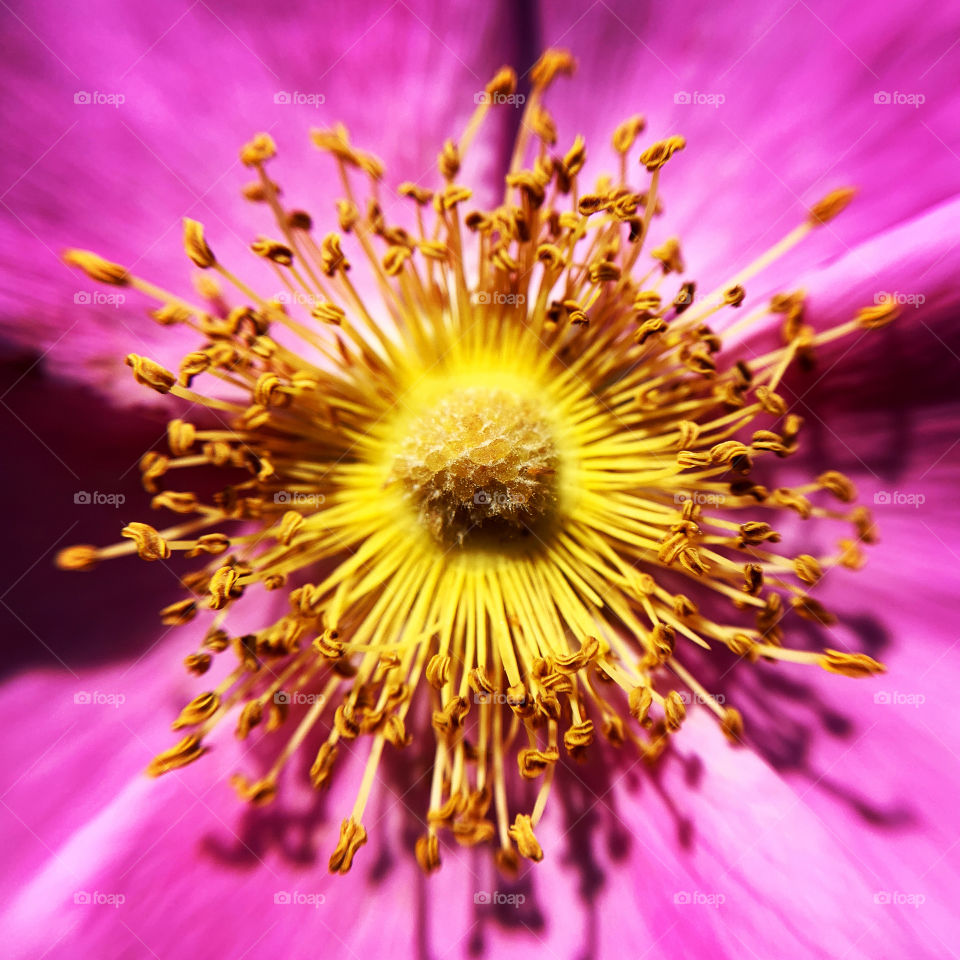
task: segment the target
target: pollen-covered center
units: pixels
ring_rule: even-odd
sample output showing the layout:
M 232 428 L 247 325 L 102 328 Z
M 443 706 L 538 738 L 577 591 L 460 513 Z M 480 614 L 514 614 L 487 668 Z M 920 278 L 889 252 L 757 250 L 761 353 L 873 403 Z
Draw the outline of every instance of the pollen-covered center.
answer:
M 466 387 L 448 394 L 412 420 L 392 467 L 391 478 L 401 484 L 405 498 L 415 507 L 421 522 L 438 541 L 459 545 L 511 539 L 535 528 L 551 517 L 557 501 L 556 487 L 557 453 L 551 427 L 539 403 L 534 398 L 491 387 Z

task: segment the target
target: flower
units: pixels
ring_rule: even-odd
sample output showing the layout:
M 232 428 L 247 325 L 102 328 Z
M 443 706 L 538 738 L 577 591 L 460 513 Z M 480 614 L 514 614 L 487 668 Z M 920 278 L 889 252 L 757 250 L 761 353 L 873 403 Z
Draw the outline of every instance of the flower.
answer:
M 848 478 L 829 469 L 802 486 L 767 488 L 753 477 L 755 461 L 794 453 L 802 422 L 777 390 L 793 362 L 812 365 L 816 348 L 858 331 L 883 329 L 901 313 L 893 300 L 864 307 L 850 320 L 818 334 L 805 323 L 803 293 L 782 293 L 735 322 L 721 320 L 723 309 L 740 310 L 755 274 L 846 209 L 854 190 L 832 190 L 782 240 L 697 302 L 675 237 L 644 253 L 661 198 L 661 172 L 686 141 L 675 135 L 635 151 L 650 180 L 638 190 L 627 171 L 645 121 L 629 117 L 612 131 L 620 177 L 602 176 L 593 193 L 580 185 L 587 152 L 582 136 L 555 157 L 556 125 L 541 101 L 556 78 L 576 69 L 570 52 L 552 48 L 536 62 L 501 205 L 464 211 L 473 191 L 457 180 L 464 156 L 492 106 L 516 97 L 516 74 L 505 66 L 489 81 L 462 136 L 445 141 L 437 162 L 443 187 L 398 186 L 416 212 L 415 232 L 387 220 L 380 198 L 383 162 L 352 144 L 344 127 L 313 130 L 312 141 L 333 158 L 345 194 L 337 203 L 340 232 L 314 231 L 314 214 L 286 208 L 268 166 L 278 152 L 271 136 L 260 133 L 240 149 L 241 162 L 257 174 L 246 195 L 272 209 L 280 239 L 255 239 L 250 251 L 273 265 L 284 290 L 270 298 L 216 257 L 201 223 L 186 217 L 182 242 L 189 261 L 235 288 L 239 300 L 205 276 L 199 292 L 226 310 L 219 316 L 89 251 L 69 250 L 64 259 L 97 283 L 144 293 L 156 303 L 151 316 L 164 326 L 185 325 L 203 338 L 173 372 L 137 353 L 125 358 L 138 384 L 206 408 L 218 418 L 209 430 L 177 417 L 168 424 L 168 451 L 145 454 L 139 466 L 154 507 L 180 516 L 164 531 L 138 520 L 123 527 L 124 545 L 66 547 L 57 563 L 78 571 L 131 552 L 152 563 L 181 553 L 204 562 L 181 579 L 189 595 L 160 612 L 164 625 L 184 625 L 207 613 L 202 646 L 183 661 L 190 672 L 204 677 L 220 653 L 237 662 L 186 704 L 172 726 L 183 738 L 150 761 L 155 777 L 199 760 L 212 733 L 230 714 L 241 741 L 259 726 L 285 733 L 265 774 L 231 778 L 241 798 L 260 806 L 275 800 L 282 773 L 301 746 L 324 731 L 309 772 L 314 788 L 326 787 L 342 750 L 366 753 L 365 773 L 328 864 L 332 873 L 347 873 L 368 836 L 363 820 L 387 744 L 402 750 L 418 735 L 407 719 L 432 709 L 430 759 L 410 780 L 433 777 L 416 859 L 428 874 L 441 866 L 440 832 L 464 846 L 492 844 L 502 870 L 544 858 L 534 828 L 542 816 L 561 751 L 583 759 L 599 730 L 616 747 L 630 740 L 653 762 L 682 725 L 690 696 L 711 707 L 734 743 L 744 736 L 741 713 L 704 689 L 676 647 L 726 647 L 740 658 L 813 664 L 855 678 L 883 671 L 867 654 L 784 645 L 789 613 L 827 627 L 836 619 L 810 592 L 832 565 L 859 569 L 877 532 L 867 509 L 831 507 L 855 501 Z M 835 553 L 791 553 L 771 548 L 782 536 L 767 520 L 772 509 L 849 525 Z M 783 344 L 757 359 L 720 362 L 723 332 L 760 323 L 770 314 L 783 316 Z M 287 590 L 289 610 L 257 630 L 236 636 L 230 615 L 245 593 Z M 171 478 L 204 463 L 229 471 L 227 485 L 206 500 Z M 383 300 L 375 304 L 357 291 L 344 234 L 363 257 Z M 518 808 L 513 766 L 540 787 L 530 809 Z M 202 374 L 221 380 L 205 393 L 195 388 Z M 732 606 L 734 616 L 716 612 L 714 594 Z
M 396 485 L 403 489 L 406 483 L 406 493 L 401 493 L 401 500 L 406 496 L 407 506 L 411 506 L 410 499 L 414 499 L 413 505 L 419 511 L 418 516 L 427 522 L 423 524 L 427 529 L 434 528 L 441 536 L 453 534 L 453 539 L 458 540 L 461 532 L 465 538 L 469 536 L 469 527 L 458 527 L 450 521 L 450 503 L 443 499 L 449 491 L 445 476 L 439 479 L 436 471 L 427 473 L 426 496 L 416 500 L 417 493 L 423 493 L 424 485 L 422 479 L 418 485 L 414 481 L 423 475 L 422 470 L 426 464 L 421 462 L 419 455 L 421 451 L 416 443 L 411 447 L 404 447 L 401 443 L 401 455 L 390 458 L 391 475 Z M 527 402 L 512 410 L 504 403 L 501 395 L 503 389 L 501 384 L 495 390 L 484 384 L 484 394 L 468 393 L 465 398 L 459 394 L 455 396 L 440 394 L 433 395 L 437 400 L 436 408 L 440 411 L 440 423 L 447 423 L 451 421 L 462 426 L 478 415 L 476 404 L 480 403 L 480 409 L 487 409 L 482 404 L 495 405 L 500 414 L 493 424 L 494 429 L 506 432 L 508 436 L 515 437 L 519 428 L 524 425 L 529 431 L 531 403 L 535 400 L 542 403 L 545 396 L 552 403 L 554 398 L 547 397 L 545 390 L 542 397 L 539 393 L 534 397 L 528 397 Z M 736 778 L 730 777 L 729 783 L 733 785 L 732 796 L 724 791 L 723 780 L 712 776 L 704 785 L 714 802 L 720 801 L 720 809 L 730 812 L 738 809 L 738 803 L 742 805 L 744 789 L 749 792 L 748 784 L 754 782 L 753 778 L 757 777 L 757 782 L 763 782 L 763 771 L 755 764 L 751 766 L 749 760 L 735 762 L 731 757 L 730 764 L 739 763 Z M 173 380 L 173 376 L 167 374 L 165 368 L 155 366 L 152 362 L 147 362 L 139 353 L 131 357 L 129 362 L 138 378 L 147 382 L 164 392 L 170 391 L 176 392 L 182 389 Z M 235 567 L 219 569 L 226 571 L 211 581 L 211 596 L 214 604 L 221 603 L 232 612 L 234 599 L 233 595 L 237 590 L 244 573 Z M 158 537 L 152 529 L 130 523 L 127 528 L 127 533 L 133 546 L 143 554 L 149 557 L 162 558 L 169 545 L 162 539 Z M 510 527 L 522 527 L 516 520 L 523 519 L 523 514 L 516 507 L 517 494 L 516 483 L 511 487 L 511 478 L 508 477 L 501 492 L 506 494 L 506 500 L 495 500 L 492 505 L 500 510 L 492 518 Z M 677 907 L 683 907 L 690 904 L 724 908 L 727 904 L 719 902 L 719 896 L 727 894 L 709 887 L 705 893 L 702 889 L 688 890 L 679 889 L 674 892 L 673 904 Z M 547 413 L 543 424 L 535 420 L 532 441 L 523 440 L 528 450 L 536 448 L 538 459 L 549 462 L 554 457 L 560 460 L 559 454 L 553 454 L 549 443 L 543 443 L 543 436 L 550 438 L 550 430 L 557 430 L 553 425 L 554 418 Z M 187 226 L 187 244 L 191 259 L 203 261 L 215 260 L 212 251 L 205 247 L 205 238 L 198 236 L 197 227 Z M 343 866 L 350 855 L 355 852 L 357 834 L 357 821 L 348 821 L 343 846 L 337 866 Z M 433 425 L 438 421 L 435 408 L 428 403 L 422 413 L 413 419 L 421 433 L 416 435 L 422 437 L 432 429 L 441 429 Z M 595 286 L 619 282 L 615 277 L 603 277 L 602 273 L 606 268 L 601 264 L 585 263 L 580 270 L 586 274 Z M 690 719 L 696 743 L 702 737 L 703 747 L 702 752 L 717 756 L 726 754 L 718 753 L 719 747 L 710 740 L 709 732 L 702 730 L 695 716 Z M 534 502 L 543 501 L 549 506 L 550 499 L 555 496 L 559 500 L 559 495 L 551 492 L 549 486 L 550 481 L 538 481 L 539 487 L 534 483 L 533 496 Z M 656 913 L 652 910 L 646 910 L 644 918 L 659 935 L 666 937 L 670 936 L 669 922 L 659 923 Z M 275 244 L 262 244 L 257 252 L 276 263 L 276 256 L 285 260 L 285 253 Z M 533 851 L 537 848 L 530 846 L 531 841 L 525 829 L 533 824 L 522 820 L 514 828 L 518 842 L 525 842 L 528 850 Z M 207 699 L 198 703 L 194 703 L 191 708 L 192 713 L 185 718 L 191 721 L 210 708 L 211 701 Z M 714 843 L 723 837 L 725 824 L 719 821 L 714 825 L 714 829 L 707 828 L 708 835 Z M 801 831 L 809 837 L 816 832 L 816 824 L 808 818 L 801 821 Z M 328 265 L 339 261 L 338 266 L 342 266 L 339 250 L 329 248 L 325 251 Z M 159 461 L 154 458 L 147 466 L 148 474 L 153 470 L 153 480 L 159 477 L 163 471 L 158 466 Z M 786 317 L 791 317 L 791 311 L 799 305 L 796 298 L 788 298 L 780 304 L 787 307 Z M 268 400 L 272 391 L 277 392 L 278 386 L 271 381 L 260 388 Z M 264 478 L 260 476 L 261 471 L 268 468 L 262 462 L 264 458 L 260 458 L 260 462 L 256 464 L 259 483 L 263 483 L 269 475 L 269 470 Z M 354 946 L 361 947 L 363 934 L 362 929 L 350 931 L 357 938 L 350 941 Z M 812 576 L 816 569 L 805 561 L 799 566 L 807 575 Z M 676 251 L 668 249 L 664 258 L 664 267 L 676 257 Z M 203 549 L 212 548 L 217 549 L 223 545 L 222 541 L 208 541 L 203 545 Z M 883 309 L 877 312 L 885 318 L 890 312 L 887 301 L 877 305 Z M 474 439 L 473 434 L 457 438 L 457 443 L 461 445 Z M 18 906 L 21 910 L 16 919 L 23 920 L 23 907 L 29 906 L 29 901 L 22 901 Z M 876 318 L 872 312 L 861 316 L 861 322 L 867 323 Z M 473 507 L 489 506 L 483 503 L 474 503 L 472 508 L 468 500 L 467 506 L 468 520 Z M 817 912 L 822 918 L 830 911 L 818 903 Z M 433 663 L 434 673 L 441 677 L 443 664 Z M 81 261 L 86 267 L 96 272 L 97 265 L 88 260 Z M 115 810 L 104 810 L 105 817 L 110 813 L 122 814 L 123 804 Z M 183 610 L 174 610 L 167 613 L 168 619 L 178 617 Z M 767 792 L 760 795 L 770 798 L 777 794 L 766 784 Z M 845 491 L 845 485 L 837 479 L 832 485 L 837 485 L 838 490 Z M 538 830 L 538 837 L 549 850 L 549 837 L 545 840 Z M 396 429 L 393 435 L 395 450 L 397 439 L 403 432 Z M 743 932 L 743 923 L 733 926 L 734 936 L 737 931 Z M 670 719 L 666 712 L 666 706 L 669 701 L 664 699 L 664 719 L 670 723 Z M 728 850 L 720 859 L 729 862 L 732 858 Z M 735 451 L 730 456 L 739 457 L 749 455 L 741 451 Z M 655 331 L 647 334 L 647 343 L 658 335 Z M 126 274 L 115 275 L 111 278 L 126 281 Z M 426 857 L 421 850 L 421 860 L 430 858 L 432 854 L 428 848 Z M 339 637 L 326 637 L 329 643 L 338 643 Z M 548 873 L 545 883 L 549 884 L 553 880 L 554 874 Z M 656 846 L 652 846 L 647 852 L 656 857 Z M 687 559 L 691 564 L 695 564 L 695 557 L 688 554 Z M 758 813 L 755 822 L 763 822 L 763 815 Z M 253 785 L 248 783 L 240 786 L 249 791 Z M 480 364 L 480 369 L 487 370 L 489 363 Z M 567 435 L 560 429 L 555 435 L 561 437 Z M 768 535 L 768 531 L 755 530 L 754 533 Z M 764 849 L 773 850 L 773 844 L 765 844 Z M 813 886 L 815 874 L 811 874 L 809 884 Z M 200 549 L 199 545 L 195 543 L 188 550 Z M 549 467 L 541 476 L 550 477 Z M 528 183 L 523 189 L 529 191 L 533 185 Z M 650 301 L 643 303 L 644 309 L 649 309 Z M 588 271 L 596 265 L 595 276 Z M 674 708 L 679 714 L 679 707 L 674 699 Z M 697 314 L 687 310 L 688 318 Z M 789 441 L 789 436 L 781 436 L 781 442 L 785 440 Z M 561 468 L 557 473 L 560 478 L 564 475 Z M 192 665 L 196 669 L 199 665 L 199 661 L 195 661 Z M 457 508 L 454 506 L 453 513 L 456 520 Z M 668 166 L 664 178 L 673 167 Z M 667 191 L 668 204 L 672 193 Z M 847 316 L 853 316 L 856 311 L 850 311 Z M 302 383 L 307 379 L 302 377 L 297 383 Z M 331 798 L 331 802 L 339 795 L 335 793 Z M 797 318 L 794 313 L 793 319 L 796 327 Z M 681 302 L 677 304 L 678 308 L 686 305 Z M 218 243 L 213 243 L 214 249 L 218 249 Z M 522 357 L 522 352 L 517 350 L 518 357 Z M 471 367 L 472 372 L 476 372 L 477 367 Z M 543 758 L 534 758 L 539 763 Z M 362 353 L 362 348 L 358 345 L 357 349 Z M 245 463 L 244 468 L 249 467 L 250 463 Z M 704 825 L 702 822 L 699 829 L 703 830 Z M 384 344 L 383 349 L 388 350 L 388 346 Z M 591 356 L 588 350 L 584 356 Z M 704 505 L 694 503 L 693 507 Z M 713 701 L 715 707 L 720 701 Z M 696 311 L 696 303 L 691 310 Z M 693 513 L 692 508 L 684 508 Z M 689 517 L 685 522 L 693 522 Z M 861 533 L 865 530 L 861 523 Z M 614 323 L 613 333 L 617 329 Z M 455 502 L 460 505 L 462 499 Z M 659 160 L 658 156 L 650 159 Z M 296 521 L 289 521 L 292 526 Z M 200 783 L 196 780 L 187 782 Z M 749 545 L 745 539 L 744 546 Z M 287 265 L 280 263 L 281 268 Z M 658 857 L 661 863 L 664 858 Z M 393 516 L 401 516 L 398 512 Z M 507 307 L 516 305 L 505 304 Z M 666 850 L 669 854 L 669 844 Z M 572 668 L 578 664 L 571 664 Z M 675 531 L 679 534 L 684 531 Z M 484 514 L 483 519 L 488 519 Z M 212 263 L 207 264 L 212 267 Z

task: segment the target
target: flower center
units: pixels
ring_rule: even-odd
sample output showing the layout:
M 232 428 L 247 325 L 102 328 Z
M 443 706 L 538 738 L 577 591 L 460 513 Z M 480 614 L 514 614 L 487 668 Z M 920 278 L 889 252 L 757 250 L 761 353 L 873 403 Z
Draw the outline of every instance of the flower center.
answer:
M 551 517 L 557 502 L 555 479 L 558 457 L 551 427 L 539 403 L 533 398 L 495 387 L 465 387 L 447 395 L 414 417 L 406 427 L 406 435 L 392 466 L 391 479 L 400 483 L 405 497 L 416 510 L 421 524 L 441 543 L 476 546 L 528 534 Z

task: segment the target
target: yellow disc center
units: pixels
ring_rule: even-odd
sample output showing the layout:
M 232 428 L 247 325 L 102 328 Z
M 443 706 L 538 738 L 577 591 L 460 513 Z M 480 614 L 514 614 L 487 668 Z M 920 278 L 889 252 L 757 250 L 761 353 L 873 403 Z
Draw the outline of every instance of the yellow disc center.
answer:
M 391 478 L 400 482 L 406 498 L 417 511 L 420 521 L 439 542 L 461 545 L 511 539 L 531 532 L 552 514 L 557 501 L 556 487 L 557 453 L 550 425 L 536 399 L 495 387 L 466 387 L 449 394 L 411 420 L 392 467 Z

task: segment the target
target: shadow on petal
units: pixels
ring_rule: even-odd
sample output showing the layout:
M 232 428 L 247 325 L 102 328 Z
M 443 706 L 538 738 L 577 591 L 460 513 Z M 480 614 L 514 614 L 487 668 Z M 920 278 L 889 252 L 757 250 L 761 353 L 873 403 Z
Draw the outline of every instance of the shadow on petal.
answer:
M 0 346 L 0 439 L 7 468 L 4 472 L 5 542 L 18 545 L 2 553 L 0 579 L 5 585 L 0 612 L 5 640 L 4 673 L 37 666 L 76 670 L 136 656 L 162 632 L 156 611 L 183 596 L 175 573 L 124 560 L 104 565 L 86 574 L 56 570 L 53 561 L 59 549 L 77 543 L 105 544 L 117 539 L 127 520 L 148 513 L 150 497 L 141 487 L 137 461 L 164 438 L 166 417 L 148 408 L 119 411 L 91 390 L 47 377 L 42 359 Z M 94 492 L 124 500 L 118 505 L 79 502 Z

